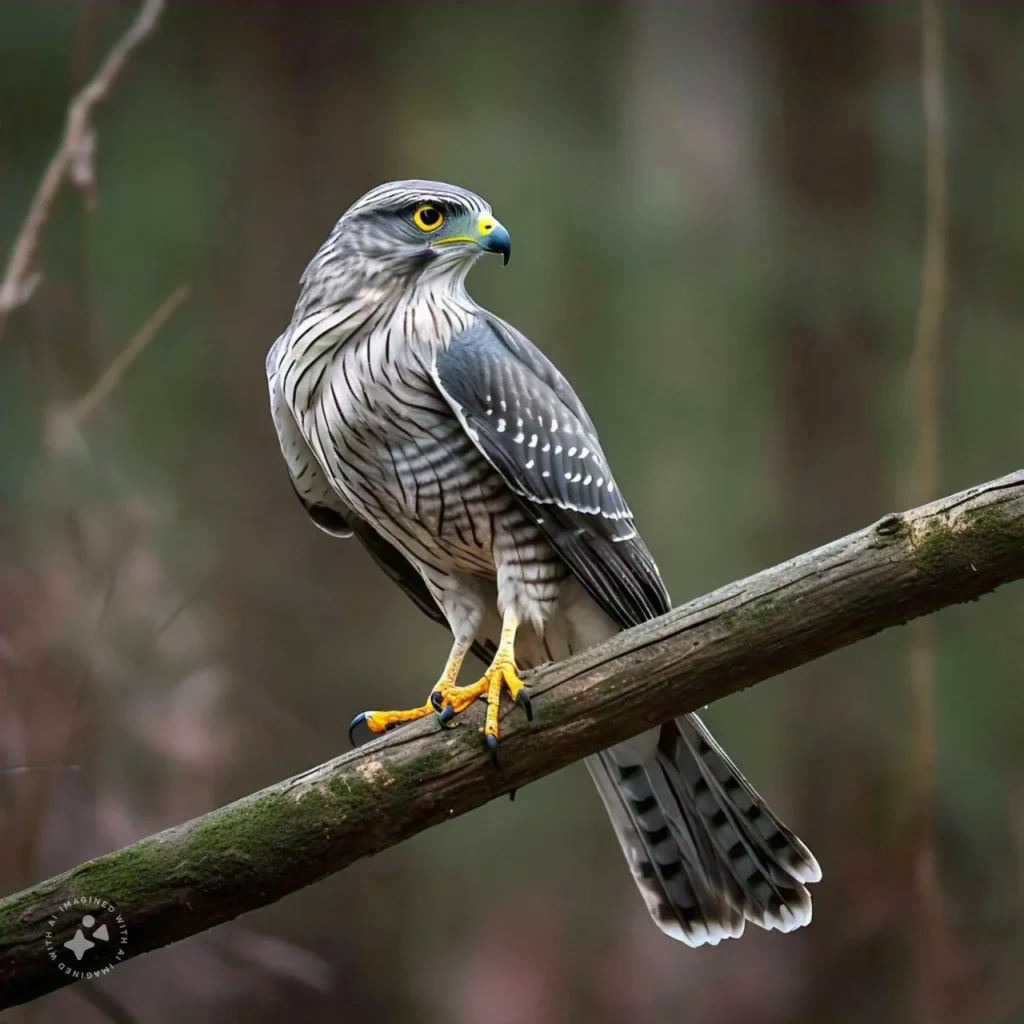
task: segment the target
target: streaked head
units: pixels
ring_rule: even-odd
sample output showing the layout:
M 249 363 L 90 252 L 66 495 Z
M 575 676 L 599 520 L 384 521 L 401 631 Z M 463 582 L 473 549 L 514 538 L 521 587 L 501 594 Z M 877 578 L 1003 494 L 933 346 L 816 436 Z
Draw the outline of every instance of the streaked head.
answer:
M 507 231 L 493 215 L 488 204 L 477 195 L 457 186 L 431 181 L 409 180 L 384 184 L 368 192 L 353 204 L 338 223 L 328 242 L 335 256 L 346 262 L 362 263 L 369 275 L 382 271 L 401 276 L 419 273 L 430 267 L 441 272 L 463 273 L 482 253 L 500 253 L 507 264 L 510 251 L 510 239 Z

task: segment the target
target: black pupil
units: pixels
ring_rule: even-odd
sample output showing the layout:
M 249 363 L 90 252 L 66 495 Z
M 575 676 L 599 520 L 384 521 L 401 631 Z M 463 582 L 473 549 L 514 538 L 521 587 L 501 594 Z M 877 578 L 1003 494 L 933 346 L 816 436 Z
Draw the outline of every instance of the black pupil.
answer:
M 430 226 L 436 224 L 440 218 L 439 211 L 432 207 L 425 207 L 420 212 L 420 221 L 426 226 Z

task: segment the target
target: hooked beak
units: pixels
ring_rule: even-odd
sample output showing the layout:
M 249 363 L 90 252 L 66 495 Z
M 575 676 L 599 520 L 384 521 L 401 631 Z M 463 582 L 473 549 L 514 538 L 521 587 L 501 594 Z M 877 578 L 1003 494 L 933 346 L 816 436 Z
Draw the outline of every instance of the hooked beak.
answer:
M 471 235 L 456 235 L 440 238 L 430 244 L 434 246 L 441 246 L 454 243 L 475 243 L 482 251 L 490 253 L 499 253 L 503 255 L 503 264 L 507 264 L 510 256 L 511 243 L 508 231 L 490 214 L 482 214 L 479 219 L 475 233 Z
M 499 253 L 503 255 L 503 265 L 507 265 L 510 256 L 511 242 L 509 232 L 492 215 L 486 214 L 479 219 L 477 243 L 485 252 L 494 253 Z

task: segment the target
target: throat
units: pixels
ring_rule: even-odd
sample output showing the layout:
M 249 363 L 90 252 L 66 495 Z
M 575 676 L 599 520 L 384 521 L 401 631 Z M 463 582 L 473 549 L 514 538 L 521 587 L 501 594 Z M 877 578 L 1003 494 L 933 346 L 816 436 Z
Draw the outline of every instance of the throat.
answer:
M 368 282 L 353 290 L 346 302 L 320 309 L 292 322 L 289 341 L 291 372 L 285 375 L 285 391 L 292 408 L 309 408 L 323 381 L 330 376 L 329 367 L 353 358 L 370 388 L 386 367 L 409 361 L 428 373 L 434 357 L 449 346 L 452 338 L 470 324 L 478 309 L 466 292 L 463 279 L 449 273 L 443 276 L 423 274 L 399 288 Z
M 382 317 L 382 325 L 417 354 L 435 353 L 446 348 L 454 335 L 465 329 L 475 315 L 476 307 L 466 291 L 462 278 L 454 279 L 451 274 L 435 277 L 424 274 L 408 290 L 404 291 Z

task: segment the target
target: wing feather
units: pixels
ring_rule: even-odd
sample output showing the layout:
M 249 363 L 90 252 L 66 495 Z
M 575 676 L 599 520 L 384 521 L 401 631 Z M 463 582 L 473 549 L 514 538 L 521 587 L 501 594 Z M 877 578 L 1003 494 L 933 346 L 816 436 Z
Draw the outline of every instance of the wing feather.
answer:
M 500 474 L 598 605 L 624 628 L 665 613 L 670 607 L 669 597 L 653 559 L 634 527 L 632 513 L 616 484 L 589 415 L 565 378 L 535 346 L 508 324 L 482 311 L 470 327 L 456 335 L 434 363 L 434 379 L 472 440 Z

